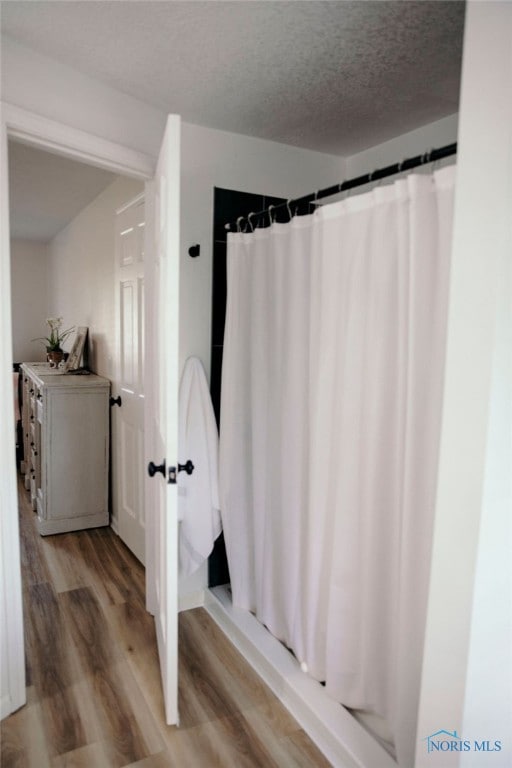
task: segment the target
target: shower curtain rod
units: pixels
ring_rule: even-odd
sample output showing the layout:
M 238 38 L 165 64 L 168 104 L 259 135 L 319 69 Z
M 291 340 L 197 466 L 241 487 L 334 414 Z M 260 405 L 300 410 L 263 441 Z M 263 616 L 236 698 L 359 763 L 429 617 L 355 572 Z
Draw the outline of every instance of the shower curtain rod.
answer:
M 422 154 L 376 170 L 371 173 L 362 175 L 313 193 L 276 205 L 272 205 L 262 211 L 250 213 L 246 216 L 239 217 L 236 222 L 225 223 L 225 230 L 236 231 L 241 227 L 241 222 L 245 220 L 252 228 L 255 217 L 269 216 L 279 209 L 287 208 L 291 216 L 291 206 L 304 205 L 314 203 L 318 200 L 327 197 L 406 171 L 457 154 L 457 143 L 453 143 L 443 147 L 431 150 Z

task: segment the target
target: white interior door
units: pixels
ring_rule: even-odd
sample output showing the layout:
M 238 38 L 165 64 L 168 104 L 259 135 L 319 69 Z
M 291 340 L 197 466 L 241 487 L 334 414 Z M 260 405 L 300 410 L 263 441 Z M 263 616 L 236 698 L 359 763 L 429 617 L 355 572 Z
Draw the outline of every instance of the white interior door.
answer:
M 145 434 L 146 460 L 153 476 L 146 475 L 146 564 L 147 608 L 155 617 L 167 723 L 178 724 L 178 650 L 177 627 L 178 599 L 178 533 L 176 465 L 178 454 L 178 406 L 179 282 L 180 148 L 180 117 L 171 115 L 168 119 L 154 179 L 146 188 L 146 263 L 145 267 L 146 299 Z
M 145 564 L 144 444 L 144 290 L 145 214 L 144 197 L 142 196 L 122 207 L 116 214 L 116 321 L 117 331 L 115 379 L 112 383 L 113 404 L 112 412 L 113 524 L 121 538 L 141 562 Z

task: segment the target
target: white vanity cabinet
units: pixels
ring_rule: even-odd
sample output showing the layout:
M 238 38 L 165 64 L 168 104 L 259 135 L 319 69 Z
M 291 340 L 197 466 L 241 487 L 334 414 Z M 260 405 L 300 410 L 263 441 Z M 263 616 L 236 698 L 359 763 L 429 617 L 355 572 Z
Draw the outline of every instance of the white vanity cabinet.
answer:
M 94 374 L 79 375 L 63 373 L 45 363 L 23 363 L 21 367 L 23 378 L 23 417 L 25 486 L 30 493 L 33 508 L 37 513 L 38 533 L 45 535 L 108 525 L 109 404 L 110 384 L 108 380 Z

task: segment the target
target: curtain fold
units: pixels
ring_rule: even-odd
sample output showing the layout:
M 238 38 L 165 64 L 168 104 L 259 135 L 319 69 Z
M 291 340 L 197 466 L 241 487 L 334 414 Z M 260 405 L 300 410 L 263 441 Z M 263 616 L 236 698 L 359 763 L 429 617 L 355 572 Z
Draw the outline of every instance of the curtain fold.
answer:
M 327 693 L 346 706 L 366 710 L 385 718 L 392 731 L 400 766 L 413 764 L 429 570 L 439 439 L 455 168 L 449 167 L 430 175 L 415 175 L 267 229 L 228 236 L 228 296 L 223 366 L 220 439 L 220 482 L 221 506 L 234 604 L 250 611 L 306 665 L 311 675 L 325 683 Z

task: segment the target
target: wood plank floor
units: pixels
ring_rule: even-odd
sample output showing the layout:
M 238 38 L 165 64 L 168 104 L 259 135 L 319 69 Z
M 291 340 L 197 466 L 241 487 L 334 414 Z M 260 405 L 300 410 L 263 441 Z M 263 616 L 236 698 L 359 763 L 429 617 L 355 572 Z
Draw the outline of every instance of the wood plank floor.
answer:
M 165 726 L 153 621 L 145 609 L 144 569 L 109 527 L 40 538 L 26 491 L 19 485 L 27 680 L 27 705 L 1 723 L 1 764 L 3 768 L 167 768 L 274 768 L 327 768 L 329 763 L 202 608 L 180 613 L 179 707 L 180 728 Z

